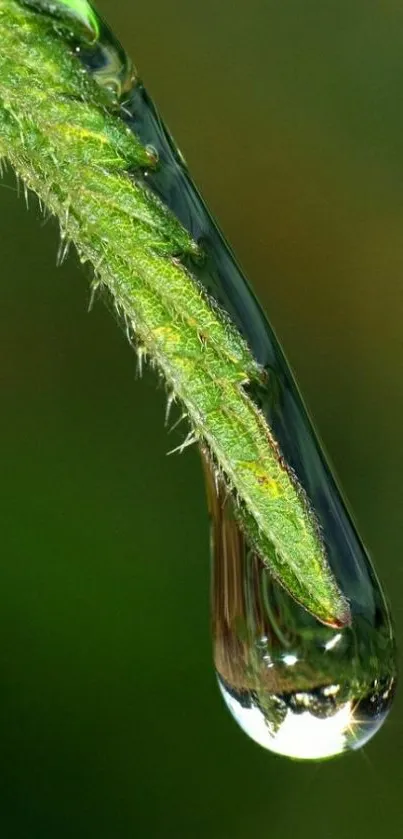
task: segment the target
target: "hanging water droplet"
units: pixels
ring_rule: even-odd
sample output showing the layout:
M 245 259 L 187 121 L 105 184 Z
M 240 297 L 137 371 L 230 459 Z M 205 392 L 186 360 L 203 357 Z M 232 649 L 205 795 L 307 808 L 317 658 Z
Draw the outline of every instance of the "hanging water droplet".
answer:
M 357 543 L 351 556 L 347 547 L 341 562 L 347 562 L 353 578 L 357 568 L 367 584 L 367 597 L 353 613 L 352 626 L 336 631 L 321 624 L 301 607 L 274 581 L 261 561 L 249 548 L 234 517 L 231 499 L 224 500 L 224 491 L 207 468 L 208 491 L 212 524 L 212 618 L 214 658 L 220 690 L 231 713 L 242 729 L 254 740 L 271 751 L 297 759 L 324 759 L 364 745 L 382 725 L 392 702 L 396 676 L 394 643 L 389 615 L 381 590 L 362 547 Z
M 24 0 L 30 5 L 54 15 L 67 14 L 81 26 L 81 36 L 76 35 L 80 59 L 99 84 L 113 91 L 119 100 L 122 118 L 146 147 L 151 147 L 159 166 L 147 169 L 147 183 L 185 226 L 199 246 L 188 258 L 190 272 L 228 314 L 244 336 L 257 362 L 266 372 L 266 380 L 249 388 L 249 394 L 259 407 L 278 446 L 279 457 L 301 490 L 317 523 L 326 558 L 351 611 L 351 625 L 339 630 L 326 626 L 297 604 L 272 577 L 245 541 L 234 518 L 232 504 L 219 480 L 207 474 L 213 534 L 213 619 L 214 656 L 220 689 L 234 717 L 252 738 L 273 751 L 296 758 L 325 758 L 363 745 L 378 730 L 390 708 L 396 680 L 395 646 L 389 613 L 378 580 L 352 522 L 314 432 L 283 353 L 257 301 L 226 242 L 192 182 L 183 159 L 140 80 L 134 78 L 130 59 L 86 0 Z

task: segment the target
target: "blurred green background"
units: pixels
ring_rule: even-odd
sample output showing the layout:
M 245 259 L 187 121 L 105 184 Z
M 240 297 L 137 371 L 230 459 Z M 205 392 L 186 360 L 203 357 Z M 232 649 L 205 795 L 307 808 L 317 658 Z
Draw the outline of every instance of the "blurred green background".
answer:
M 88 276 L 73 256 L 56 270 L 58 231 L 53 221 L 44 225 L 34 199 L 29 213 L 9 174 L 0 188 L 1 238 L 0 327 L 1 444 L 0 681 L 0 835 L 6 839 L 126 839 L 133 836 L 183 839 L 246 839 L 319 835 L 327 839 L 400 837 L 402 828 L 403 699 L 399 694 L 390 721 L 365 751 L 322 765 L 294 764 L 270 755 L 246 739 L 229 716 L 216 689 L 210 652 L 208 523 L 197 451 L 167 459 L 172 442 L 163 427 L 165 392 L 150 373 L 136 381 L 136 362 L 122 331 L 100 300 L 88 315 Z M 399 638 L 403 633 L 402 500 L 403 328 L 403 5 L 395 0 L 304 0 L 220 0 L 174 0 L 149 4 L 105 0 L 98 4 L 131 53 L 189 163 L 190 169 L 260 296 L 282 342 L 391 599 Z

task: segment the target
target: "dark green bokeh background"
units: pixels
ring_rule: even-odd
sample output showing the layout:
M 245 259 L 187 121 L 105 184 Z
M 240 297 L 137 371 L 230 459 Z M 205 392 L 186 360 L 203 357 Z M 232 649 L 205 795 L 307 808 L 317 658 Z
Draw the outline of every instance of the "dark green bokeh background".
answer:
M 210 652 L 208 526 L 197 452 L 167 459 L 172 444 L 163 427 L 165 394 L 152 375 L 135 380 L 136 362 L 122 332 L 101 302 L 87 315 L 88 277 L 73 257 L 56 270 L 57 225 L 42 222 L 34 199 L 28 214 L 10 176 L 0 189 L 1 236 L 0 335 L 1 441 L 0 688 L 0 835 L 6 839 L 126 839 L 133 836 L 185 839 L 255 839 L 263 837 L 399 837 L 402 829 L 402 701 L 399 696 L 389 722 L 366 751 L 323 765 L 294 764 L 270 755 L 246 739 L 227 714 L 215 685 Z M 395 0 L 304 0 L 219 0 L 134 3 L 129 0 L 103 0 L 101 8 L 130 51 L 186 157 L 198 183 L 260 295 L 288 355 L 392 601 L 399 639 L 403 631 L 402 508 L 403 316 L 403 6 Z

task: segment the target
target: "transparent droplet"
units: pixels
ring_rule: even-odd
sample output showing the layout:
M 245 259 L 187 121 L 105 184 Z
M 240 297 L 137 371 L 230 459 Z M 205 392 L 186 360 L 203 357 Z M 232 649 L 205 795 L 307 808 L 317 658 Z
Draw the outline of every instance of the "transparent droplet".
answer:
M 98 83 L 108 94 L 112 100 L 118 101 L 135 84 L 135 70 L 129 57 L 100 15 L 95 10 L 89 0 L 22 0 L 24 4 L 35 9 L 40 13 L 50 15 L 56 20 L 66 24 L 65 37 L 71 42 L 73 50 L 82 61 Z
M 293 600 L 273 579 L 260 559 L 249 548 L 234 516 L 232 501 L 207 469 L 208 493 L 212 524 L 212 622 L 214 659 L 219 687 L 229 710 L 243 731 L 259 744 L 273 752 L 297 759 L 325 759 L 364 745 L 381 726 L 390 708 L 394 692 L 396 673 L 394 640 L 388 610 L 378 583 L 363 549 L 354 557 L 370 587 L 370 596 L 362 608 L 353 610 L 352 626 L 339 630 L 334 630 L 320 623 Z
M 271 576 L 264 565 L 248 546 L 233 515 L 232 501 L 207 467 L 213 538 L 213 622 L 214 658 L 220 689 L 233 716 L 253 739 L 275 752 L 297 758 L 324 758 L 364 745 L 380 727 L 390 708 L 396 681 L 395 645 L 389 612 L 377 578 L 322 451 L 282 351 L 269 324 L 223 236 L 194 185 L 183 158 L 141 81 L 133 76 L 131 60 L 88 2 L 51 2 L 27 0 L 31 4 L 56 16 L 61 9 L 79 24 L 81 34 L 76 36 L 81 61 L 98 82 L 119 99 L 121 117 L 146 147 L 151 148 L 159 166 L 146 169 L 146 183 L 183 223 L 199 247 L 182 258 L 195 278 L 231 318 L 245 338 L 257 362 L 267 373 L 261 384 L 249 386 L 248 392 L 263 414 L 278 445 L 279 455 L 301 488 L 317 521 L 327 560 L 351 610 L 352 624 L 343 629 L 333 629 L 322 624 L 295 602 Z M 137 171 L 132 177 L 145 177 Z

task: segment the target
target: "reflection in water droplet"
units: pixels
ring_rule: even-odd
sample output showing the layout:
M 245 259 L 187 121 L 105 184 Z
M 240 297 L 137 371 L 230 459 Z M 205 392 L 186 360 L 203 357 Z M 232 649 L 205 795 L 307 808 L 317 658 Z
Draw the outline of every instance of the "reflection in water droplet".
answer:
M 64 31 L 65 36 L 70 42 L 74 51 L 80 58 L 99 84 L 109 95 L 111 101 L 117 101 L 126 91 L 131 90 L 135 81 L 135 72 L 130 58 L 112 33 L 107 25 L 87 0 L 22 0 L 23 3 L 44 14 L 49 15 L 57 20 L 68 24 L 68 30 Z
M 319 525 L 328 562 L 351 607 L 352 625 L 340 631 L 323 625 L 303 609 L 274 581 L 259 559 L 247 545 L 233 516 L 232 504 L 218 483 L 218 491 L 207 467 L 213 539 L 213 622 L 214 656 L 220 689 L 233 716 L 252 738 L 273 751 L 296 758 L 324 758 L 363 745 L 379 729 L 390 707 L 396 680 L 395 649 L 389 613 L 377 579 L 322 452 L 279 344 L 233 255 L 190 178 L 186 164 L 140 80 L 134 77 L 132 63 L 107 26 L 85 0 L 25 0 L 30 6 L 59 18 L 68 17 L 67 38 L 75 47 L 82 62 L 104 89 L 111 92 L 113 104 L 119 99 L 121 118 L 151 152 L 149 170 L 133 173 L 133 178 L 142 178 L 183 223 L 199 246 L 189 258 L 189 270 L 231 317 L 247 341 L 254 356 L 267 375 L 260 385 L 249 386 L 248 393 L 262 411 L 278 444 L 282 460 L 302 488 Z
M 231 500 L 226 500 L 223 489 L 217 489 L 207 467 L 207 481 L 212 524 L 213 561 L 212 574 L 212 621 L 215 664 L 220 690 L 231 713 L 242 729 L 255 741 L 271 751 L 297 759 L 324 759 L 364 745 L 381 726 L 390 708 L 395 686 L 395 650 L 389 615 L 380 589 L 364 552 L 355 556 L 371 585 L 371 597 L 363 611 L 354 613 L 351 627 L 336 631 L 321 624 L 298 605 L 271 577 L 259 558 L 249 549 L 234 517 Z
M 89 33 L 91 40 L 96 40 L 100 34 L 99 17 L 91 5 L 87 0 L 21 0 L 26 5 L 31 6 L 39 11 L 50 15 L 56 18 L 70 18 L 74 21 L 79 24 Z
M 150 144 L 147 144 L 145 148 L 148 156 L 150 160 L 150 165 L 154 167 L 158 164 L 159 156 L 158 157 L 158 152 L 154 146 Z

